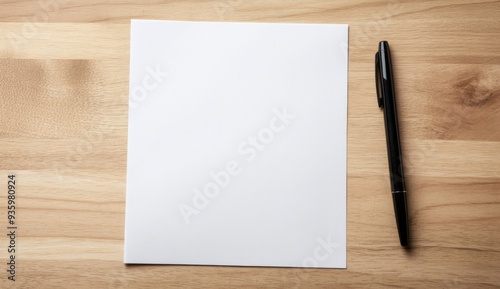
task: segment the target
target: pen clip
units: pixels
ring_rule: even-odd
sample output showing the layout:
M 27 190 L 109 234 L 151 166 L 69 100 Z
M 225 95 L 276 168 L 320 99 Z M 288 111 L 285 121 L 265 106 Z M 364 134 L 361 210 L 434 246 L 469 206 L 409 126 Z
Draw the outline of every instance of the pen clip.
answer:
M 383 95 L 380 89 L 381 89 L 381 86 L 380 81 L 381 83 L 380 74 L 380 55 L 378 51 L 375 55 L 375 75 L 376 89 L 378 105 L 381 108 L 383 108 Z

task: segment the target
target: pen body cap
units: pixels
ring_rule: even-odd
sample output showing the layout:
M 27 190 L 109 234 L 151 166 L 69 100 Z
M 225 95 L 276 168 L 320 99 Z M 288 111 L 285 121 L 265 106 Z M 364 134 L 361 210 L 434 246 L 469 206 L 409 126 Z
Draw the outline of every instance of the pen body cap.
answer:
M 383 109 L 385 96 L 388 92 L 389 93 L 393 94 L 392 64 L 390 52 L 389 45 L 387 41 L 380 41 L 379 44 L 378 51 L 375 55 L 375 77 L 378 106 Z

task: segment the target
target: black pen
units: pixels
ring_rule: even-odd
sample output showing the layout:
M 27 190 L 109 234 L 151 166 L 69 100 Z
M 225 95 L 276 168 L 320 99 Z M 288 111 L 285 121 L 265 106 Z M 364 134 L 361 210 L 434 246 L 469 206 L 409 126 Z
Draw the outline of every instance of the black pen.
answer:
M 400 242 L 401 246 L 408 246 L 409 234 L 405 181 L 403 169 L 403 165 L 399 134 L 395 94 L 390 51 L 388 41 L 380 41 L 378 51 L 375 55 L 375 75 L 378 105 L 384 112 L 384 118 L 386 137 L 390 179 L 394 208 Z

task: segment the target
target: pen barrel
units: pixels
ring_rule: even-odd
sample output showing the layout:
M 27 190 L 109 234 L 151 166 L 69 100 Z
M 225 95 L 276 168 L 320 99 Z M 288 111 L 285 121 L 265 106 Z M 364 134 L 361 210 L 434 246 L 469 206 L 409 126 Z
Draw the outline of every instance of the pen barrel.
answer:
M 385 123 L 387 143 L 387 150 L 389 171 L 390 175 L 391 191 L 405 191 L 406 189 L 404 176 L 402 155 L 399 137 L 399 131 L 397 121 L 397 116 L 395 99 L 393 98 L 392 108 L 386 110 L 385 115 Z
M 407 211 L 406 192 L 404 176 L 402 155 L 400 143 L 398 122 L 397 109 L 393 77 L 391 57 L 388 43 L 385 40 L 379 43 L 379 50 L 376 55 L 376 74 L 377 96 L 379 107 L 383 107 L 384 111 L 384 119 L 386 135 L 387 151 L 390 176 L 390 181 L 394 207 L 395 214 L 400 242 L 402 246 L 408 246 L 409 233 Z

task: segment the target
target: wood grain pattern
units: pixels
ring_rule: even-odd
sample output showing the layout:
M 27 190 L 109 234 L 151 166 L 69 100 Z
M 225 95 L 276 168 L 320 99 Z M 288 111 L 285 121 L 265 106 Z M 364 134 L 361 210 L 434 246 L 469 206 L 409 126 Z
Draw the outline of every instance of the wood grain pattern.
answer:
M 267 1 L 222 0 L 218 1 L 120 1 L 20 0 L 0 2 L 0 178 L 6 181 L 8 173 L 16 173 L 18 180 L 18 266 L 16 282 L 7 281 L 4 265 L 0 265 L 1 288 L 350 288 L 371 287 L 489 288 L 500 287 L 500 117 L 500 1 L 471 0 L 401 1 L 323 1 L 319 0 Z M 123 249 L 128 93 L 129 22 L 131 18 L 185 20 L 278 22 L 345 23 L 350 24 L 348 128 L 348 270 L 190 266 L 124 266 Z M 408 176 L 409 205 L 413 249 L 407 252 L 399 247 L 390 197 L 382 113 L 376 106 L 373 63 L 378 40 L 388 39 L 392 46 L 405 166 Z M 6 213 L 6 188 L 0 190 L 0 263 L 7 261 Z

